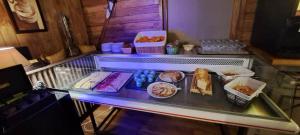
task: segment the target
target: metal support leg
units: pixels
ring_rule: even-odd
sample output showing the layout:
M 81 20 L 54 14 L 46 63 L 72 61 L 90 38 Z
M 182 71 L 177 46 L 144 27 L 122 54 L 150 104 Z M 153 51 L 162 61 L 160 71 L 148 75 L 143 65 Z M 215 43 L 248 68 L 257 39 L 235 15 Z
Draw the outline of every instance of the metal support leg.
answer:
M 246 135 L 247 133 L 247 128 L 243 127 L 239 127 L 238 130 L 237 135 Z
M 97 126 L 97 125 L 93 112 L 91 112 L 90 115 L 91 122 L 94 130 L 94 132 L 96 132 L 98 127 Z
M 217 124 L 220 128 L 221 134 L 224 135 L 230 135 L 230 134 L 227 127 L 225 126 L 227 125 Z
M 85 103 L 85 105 L 88 111 L 87 114 L 89 115 L 93 128 L 95 133 L 97 130 L 97 125 L 93 112 L 94 112 L 94 108 L 95 110 L 98 106 L 95 108 L 91 107 L 91 104 L 89 103 Z
M 105 129 L 106 127 L 107 126 L 108 126 L 115 115 L 113 115 L 116 111 L 116 113 L 120 110 L 117 108 L 113 108 L 110 112 L 103 120 L 99 125 L 96 130 L 97 131 L 100 129 Z

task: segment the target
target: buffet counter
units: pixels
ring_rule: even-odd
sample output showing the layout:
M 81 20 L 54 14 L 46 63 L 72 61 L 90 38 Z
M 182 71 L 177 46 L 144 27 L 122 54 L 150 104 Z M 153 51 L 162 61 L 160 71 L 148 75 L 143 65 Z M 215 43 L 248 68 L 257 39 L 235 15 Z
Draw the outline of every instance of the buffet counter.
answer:
M 233 125 L 243 127 L 271 130 L 293 133 L 297 133 L 300 131 L 299 127 L 290 117 L 292 113 L 292 107 L 293 99 L 283 97 L 293 97 L 297 83 L 295 79 L 290 76 L 283 73 L 253 56 L 249 55 L 132 55 L 110 54 L 95 54 L 92 61 L 91 56 L 85 61 L 69 61 L 61 65 L 57 65 L 51 69 L 51 74 L 49 79 L 44 79 L 60 89 L 64 89 L 69 91 L 72 98 L 87 102 L 98 104 L 105 104 L 121 108 L 172 116 L 209 122 L 223 124 Z M 165 99 L 155 98 L 149 94 L 146 89 L 138 89 L 133 87 L 135 79 L 132 75 L 117 92 L 109 92 L 97 91 L 91 88 L 87 89 L 74 88 L 74 85 L 81 80 L 96 72 L 113 72 L 134 74 L 139 69 L 154 70 L 158 73 L 168 70 L 175 70 L 184 72 L 184 79 L 176 83 L 171 83 L 179 89 L 174 96 Z M 255 98 L 246 106 L 238 106 L 228 101 L 228 97 L 224 89 L 224 79 L 213 71 L 231 66 L 246 68 L 251 70 L 256 73 L 252 78 L 265 82 L 267 85 L 259 95 Z M 193 75 L 196 68 L 203 68 L 208 70 L 211 77 L 212 89 L 212 96 L 204 96 L 200 94 L 190 92 Z M 31 80 L 39 78 L 38 72 L 33 72 L 29 75 Z M 156 79 L 153 81 L 162 81 Z

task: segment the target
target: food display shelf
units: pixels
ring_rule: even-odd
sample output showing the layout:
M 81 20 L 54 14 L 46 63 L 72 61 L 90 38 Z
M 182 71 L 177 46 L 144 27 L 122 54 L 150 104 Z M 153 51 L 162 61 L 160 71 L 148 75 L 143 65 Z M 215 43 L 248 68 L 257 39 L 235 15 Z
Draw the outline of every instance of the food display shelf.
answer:
M 269 119 L 283 120 L 281 121 L 287 120 L 287 118 L 281 111 L 277 110 L 274 106 L 269 106 L 271 105 L 270 101 L 266 98 L 264 98 L 264 94 L 262 94 L 257 98 L 254 99 L 252 104 L 248 107 L 242 107 L 234 105 L 227 100 L 226 94 L 224 90 L 222 81 L 218 75 L 212 74 L 213 96 L 203 96 L 200 94 L 192 93 L 189 91 L 191 86 L 192 74 L 186 74 L 186 77 L 181 81 L 177 83 L 173 83 L 176 87 L 181 88 L 176 95 L 167 99 L 158 99 L 154 98 L 147 94 L 146 90 L 138 89 L 134 89 L 126 87 L 128 84 L 132 84 L 134 80 L 131 78 L 117 93 L 101 92 L 90 90 L 81 90 L 77 89 L 73 91 L 87 93 L 93 95 L 103 96 L 104 97 L 108 97 L 125 100 L 132 100 L 147 103 L 158 104 L 186 108 L 198 110 L 203 110 L 201 109 L 208 110 L 214 112 L 220 112 L 232 114 L 242 115 L 252 117 L 259 117 Z
M 203 67 L 211 70 L 232 64 L 243 67 L 246 67 L 256 72 L 255 78 L 264 81 L 272 80 L 268 78 L 277 79 L 272 76 L 273 75 L 281 74 L 271 67 L 263 65 L 260 61 L 248 56 L 246 57 L 232 56 L 218 58 L 218 56 L 199 56 L 195 57 L 187 56 L 177 56 L 175 57 L 154 55 L 156 56 L 147 55 L 143 56 L 129 55 L 95 55 L 95 61 L 97 65 L 97 69 L 94 71 L 107 71 L 132 72 L 132 73 L 138 69 L 153 69 L 155 68 L 160 71 L 170 69 L 184 71 L 185 75 L 184 79 L 178 83 L 174 83 L 174 85 L 181 88 L 175 96 L 165 99 L 157 99 L 150 96 L 147 91 L 132 89 L 125 86 L 128 84 L 133 83 L 131 78 L 118 92 L 114 93 L 99 92 L 90 90 L 69 89 L 71 96 L 76 99 L 97 104 L 105 104 L 121 108 L 129 109 L 153 113 L 178 117 L 216 123 L 232 125 L 253 128 L 266 129 L 294 133 L 298 133 L 300 129 L 298 126 L 280 106 L 275 103 L 275 99 L 271 96 L 276 96 L 275 84 L 270 81 L 264 91 L 258 97 L 254 98 L 249 106 L 245 107 L 237 106 L 229 102 L 226 98 L 226 94 L 224 90 L 224 84 L 220 76 L 212 72 L 212 82 L 213 96 L 203 96 L 200 94 L 190 93 L 193 70 L 197 67 Z M 293 93 L 293 91 L 291 90 L 286 93 Z

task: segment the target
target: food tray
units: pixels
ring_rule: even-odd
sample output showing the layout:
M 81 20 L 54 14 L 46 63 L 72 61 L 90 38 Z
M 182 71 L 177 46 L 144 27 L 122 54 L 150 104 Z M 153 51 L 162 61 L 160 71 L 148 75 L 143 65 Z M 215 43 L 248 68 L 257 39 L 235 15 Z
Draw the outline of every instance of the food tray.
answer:
M 79 89 L 91 90 L 97 85 L 101 82 L 113 72 L 107 72 L 97 71 L 95 72 L 94 72 L 90 74 L 84 78 L 77 81 L 72 85 L 72 89 L 76 90 Z M 83 86 L 86 85 L 86 83 L 91 84 L 85 87 Z
M 92 91 L 103 92 L 118 92 L 126 83 L 131 77 L 132 75 L 132 73 L 128 73 L 114 72 L 111 74 L 102 81 L 103 82 L 98 83 L 96 87 L 92 89 L 94 90 Z
M 146 31 L 142 32 L 139 32 L 135 38 L 134 40 L 134 44 L 136 49 L 136 52 L 139 54 L 164 54 L 165 52 L 165 47 L 167 36 L 167 35 L 166 31 Z M 140 43 L 136 42 L 141 36 L 150 36 L 148 37 L 157 36 L 165 36 L 164 41 L 160 42 L 150 42 Z
M 242 106 L 249 104 L 252 99 L 260 94 L 265 87 L 267 83 L 263 82 L 253 79 L 249 77 L 238 77 L 224 86 L 224 88 L 227 94 L 227 99 L 231 102 L 237 105 Z M 233 89 L 233 87 L 238 86 L 236 85 L 248 86 L 254 90 L 256 91 L 251 95 L 249 96 L 243 93 Z

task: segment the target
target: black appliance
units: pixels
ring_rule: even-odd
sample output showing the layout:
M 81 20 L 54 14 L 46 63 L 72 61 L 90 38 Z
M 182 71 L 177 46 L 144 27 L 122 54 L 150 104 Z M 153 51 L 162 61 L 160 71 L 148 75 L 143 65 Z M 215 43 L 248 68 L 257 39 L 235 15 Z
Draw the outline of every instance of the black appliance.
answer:
M 3 135 L 68 135 L 83 135 L 78 115 L 74 107 L 73 101 L 67 92 L 61 92 L 53 89 L 39 90 L 33 90 L 30 82 L 21 64 L 16 66 L 2 69 L 0 71 L 1 80 L 0 78 L 0 127 L 1 129 L 0 134 Z
M 253 29 L 251 40 L 251 43 L 255 46 L 274 55 L 281 57 L 290 58 L 300 58 L 300 38 L 299 40 L 300 34 L 299 30 L 300 28 L 300 18 L 295 16 L 299 0 L 257 0 L 257 6 L 255 19 Z
M 34 59 L 33 58 L 28 47 L 24 46 L 19 46 L 21 47 L 15 47 L 17 51 L 21 53 L 26 59 L 30 60 Z

